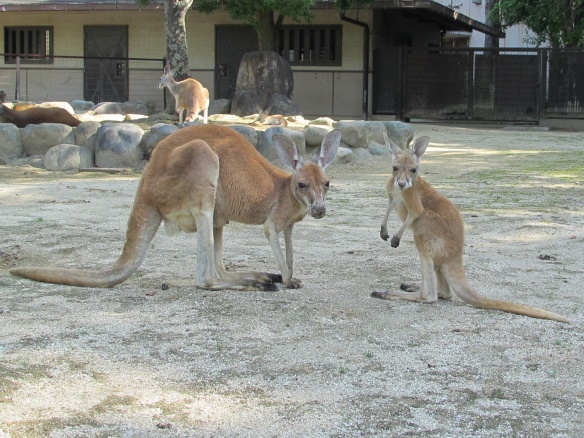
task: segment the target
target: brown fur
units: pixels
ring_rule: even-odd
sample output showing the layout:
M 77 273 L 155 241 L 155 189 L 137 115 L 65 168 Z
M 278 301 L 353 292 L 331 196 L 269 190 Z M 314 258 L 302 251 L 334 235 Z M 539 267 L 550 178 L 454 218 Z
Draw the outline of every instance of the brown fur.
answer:
M 163 220 L 168 231 L 198 232 L 196 286 L 207 289 L 254 289 L 273 290 L 278 288 L 273 281 L 280 281 L 290 288 L 300 287 L 300 281 L 293 278 L 292 232 L 294 224 L 303 219 L 308 212 L 317 219 L 325 215 L 325 196 L 328 189 L 328 182 L 323 170 L 334 158 L 340 141 L 340 133 L 334 130 L 326 136 L 315 162 L 304 164 L 293 142 L 286 137 L 274 135 L 274 141 L 279 155 L 283 162 L 294 169 L 294 173 L 285 172 L 269 162 L 240 134 L 228 127 L 201 125 L 184 128 L 169 136 L 156 147 L 140 181 L 128 225 L 125 244 L 122 253 L 116 262 L 108 268 L 100 270 L 24 267 L 11 269 L 10 274 L 38 281 L 90 287 L 110 287 L 126 280 L 140 265 L 151 241 Z M 230 221 L 262 225 L 278 262 L 281 275 L 258 272 L 240 273 L 226 273 L 222 262 L 223 227 Z M 279 242 L 280 231 L 284 233 L 286 254 L 282 252 Z
M 263 125 L 276 126 L 287 127 L 288 123 L 286 119 L 283 115 L 277 114 L 273 115 L 269 115 L 270 108 L 264 112 L 265 111 L 260 111 L 256 118 L 252 124 L 255 125 Z
M 19 111 L 12 110 L 4 105 L 0 105 L 0 121 L 7 123 L 12 123 L 21 129 L 29 124 L 56 123 L 65 124 L 74 127 L 78 126 L 82 122 L 65 109 L 57 107 L 46 108 L 40 107 L 35 107 Z
M 537 318 L 548 319 L 564 322 L 570 322 L 567 318 L 541 309 L 505 301 L 490 299 L 481 295 L 470 286 L 463 265 L 464 237 L 464 222 L 456 206 L 419 176 L 420 160 L 429 142 L 429 137 L 420 137 L 414 143 L 411 151 L 403 151 L 386 137 L 393 157 L 393 174 L 387 183 L 388 207 L 382 222 L 380 235 L 383 240 L 388 240 L 387 220 L 392 209 L 396 208 L 403 225 L 391 239 L 391 247 L 398 247 L 405 228 L 411 227 L 421 262 L 422 283 L 417 294 L 394 291 L 373 292 L 372 296 L 385 299 L 402 299 L 427 303 L 436 302 L 438 298 L 450 299 L 453 292 L 467 303 L 478 308 L 499 310 Z M 410 291 L 410 286 L 402 285 L 403 289 Z
M 182 81 L 176 82 L 173 77 L 177 69 L 170 70 L 169 63 L 164 67 L 164 73 L 158 85 L 159 88 L 168 87 L 175 100 L 175 111 L 179 117 L 179 123 L 183 123 L 183 110 L 187 112 L 184 122 L 190 122 L 195 121 L 199 113 L 203 111 L 204 124 L 208 122 L 208 109 L 210 101 L 209 96 L 209 91 L 199 82 L 192 78 L 188 78 Z

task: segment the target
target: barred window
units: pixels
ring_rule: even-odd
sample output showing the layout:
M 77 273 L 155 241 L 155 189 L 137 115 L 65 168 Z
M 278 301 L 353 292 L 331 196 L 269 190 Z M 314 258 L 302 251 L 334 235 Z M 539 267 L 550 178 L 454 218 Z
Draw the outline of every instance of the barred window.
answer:
M 21 56 L 21 62 L 29 64 L 36 63 L 52 63 L 53 49 L 53 27 L 4 27 L 4 43 L 5 63 L 16 63 L 16 55 Z
M 279 54 L 285 59 L 292 65 L 336 66 L 342 65 L 342 52 L 341 48 L 342 36 L 342 26 L 282 26 L 279 32 L 279 42 L 278 40 Z

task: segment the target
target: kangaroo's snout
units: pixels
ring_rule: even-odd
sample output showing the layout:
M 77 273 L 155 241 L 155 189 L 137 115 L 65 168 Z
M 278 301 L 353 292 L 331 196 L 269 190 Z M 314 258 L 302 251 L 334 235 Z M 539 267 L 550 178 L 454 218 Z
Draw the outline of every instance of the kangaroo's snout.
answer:
M 318 219 L 319 219 L 323 218 L 326 214 L 326 206 L 323 204 L 312 204 L 310 207 L 310 213 L 313 218 Z

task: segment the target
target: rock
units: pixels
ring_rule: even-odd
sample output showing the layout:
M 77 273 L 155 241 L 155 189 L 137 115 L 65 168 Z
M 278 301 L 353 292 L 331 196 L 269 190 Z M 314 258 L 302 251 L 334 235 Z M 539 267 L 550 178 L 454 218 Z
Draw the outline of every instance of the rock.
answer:
M 97 167 L 127 167 L 136 168 L 141 166 L 141 162 L 144 157 L 144 151 L 140 146 L 144 131 L 136 125 L 132 124 L 105 123 L 97 132 L 95 146 L 95 162 Z
M 257 148 L 257 144 L 260 137 L 262 136 L 256 130 L 248 126 L 234 125 L 236 126 L 231 126 L 229 127 L 235 130 L 244 136 L 253 146 Z
M 275 93 L 269 100 L 265 109 L 269 109 L 269 114 L 279 114 L 285 116 L 293 116 L 302 115 L 302 112 L 298 106 L 287 97 L 279 93 Z
M 208 110 L 208 115 L 219 114 L 229 114 L 231 111 L 231 99 L 217 99 L 211 101 Z
M 266 158 L 270 161 L 276 164 L 281 164 L 277 152 L 274 147 L 272 139 L 273 135 L 278 134 L 288 136 L 295 144 L 299 153 L 303 156 L 305 160 L 309 158 L 306 155 L 306 145 L 304 135 L 302 131 L 279 127 L 271 127 L 266 129 L 260 140 L 258 141 L 257 150 Z
M 321 117 L 307 123 L 310 125 L 326 125 L 330 127 L 332 129 L 335 123 L 336 122 L 332 119 L 327 117 Z
M 241 60 L 236 83 L 236 88 L 231 109 L 232 114 L 243 116 L 258 113 L 257 107 L 264 109 L 268 109 L 268 103 L 274 94 L 280 94 L 291 100 L 294 85 L 292 70 L 286 60 L 273 51 L 256 51 L 246 53 Z
M 385 142 L 383 134 L 387 132 L 385 126 L 382 122 L 358 121 L 339 121 L 334 125 L 335 129 L 339 129 L 342 133 L 342 142 L 353 148 L 363 148 L 368 149 L 371 142 L 382 144 Z
M 114 102 L 103 102 L 93 106 L 92 110 L 95 115 L 114 114 L 123 114 L 122 110 L 119 104 Z
M 323 126 L 319 125 L 316 126 L 308 124 L 305 128 L 303 132 L 305 137 L 306 145 L 312 147 L 318 147 L 321 145 L 324 138 L 333 128 L 327 125 Z
M 73 108 L 75 112 L 85 112 L 91 110 L 95 105 L 94 103 L 90 101 L 80 100 L 74 100 L 70 102 L 71 107 Z
M 14 166 L 29 166 L 37 168 L 43 168 L 43 161 L 44 155 L 33 155 L 35 156 L 19 158 L 10 161 L 7 165 Z
M 352 149 L 350 148 L 340 146 L 338 149 L 337 155 L 333 161 L 333 164 L 348 164 L 353 162 L 354 160 L 354 154 Z
M 256 90 L 252 89 L 253 90 L 243 90 L 236 93 L 232 101 L 231 110 L 232 114 L 237 115 L 235 116 L 243 117 L 258 113 L 258 108 L 260 108 L 260 103 L 258 94 Z
M 126 102 L 118 105 L 122 114 L 128 114 L 148 116 L 148 109 L 146 105 L 142 103 L 134 102 Z
M 35 155 L 43 155 L 52 147 L 59 144 L 74 144 L 75 140 L 74 129 L 68 125 L 53 123 L 44 123 L 40 124 L 30 124 L 21 130 L 22 142 L 26 154 L 30 156 Z
M 45 169 L 55 171 L 73 170 L 82 168 L 93 167 L 93 155 L 90 150 L 82 146 L 67 144 L 62 144 L 53 147 L 48 150 L 43 159 L 43 165 Z
M 413 127 L 409 124 L 399 121 L 386 121 L 381 122 L 386 126 L 388 137 L 397 144 L 400 148 L 404 149 L 408 147 L 414 136 L 414 131 Z
M 179 130 L 177 126 L 169 124 L 159 123 L 152 126 L 151 130 L 145 145 L 146 152 L 149 156 L 161 140 L 162 140 L 171 134 Z
M 75 145 L 82 146 L 88 149 L 94 154 L 95 148 L 95 142 L 96 134 L 101 125 L 99 122 L 90 121 L 88 122 L 83 122 L 75 128 L 74 132 L 75 138 Z
M 0 123 L 0 164 L 6 164 L 14 159 L 23 157 L 24 153 L 20 130 L 13 123 Z

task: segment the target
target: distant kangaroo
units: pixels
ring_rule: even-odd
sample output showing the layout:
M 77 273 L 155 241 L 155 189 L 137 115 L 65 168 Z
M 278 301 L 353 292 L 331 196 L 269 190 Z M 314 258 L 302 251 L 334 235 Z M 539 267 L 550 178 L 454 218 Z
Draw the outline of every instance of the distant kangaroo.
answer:
M 168 231 L 198 232 L 196 286 L 204 289 L 277 290 L 276 282 L 283 282 L 287 288 L 301 288 L 301 282 L 293 277 L 293 259 L 292 236 L 293 226 L 308 214 L 318 219 L 326 215 L 325 197 L 330 185 L 323 170 L 331 163 L 337 152 L 341 136 L 338 130 L 331 131 L 324 139 L 314 161 L 305 164 L 292 139 L 274 134 L 273 139 L 279 156 L 283 163 L 293 169 L 294 173 L 290 174 L 270 163 L 240 134 L 231 128 L 214 125 L 198 125 L 182 129 L 164 139 L 155 149 L 145 169 L 138 187 L 126 234 L 126 240 L 121 256 L 109 267 L 99 270 L 29 267 L 17 267 L 9 271 L 13 275 L 44 282 L 89 287 L 111 287 L 124 281 L 138 269 L 162 221 Z M 223 244 L 223 227 L 230 221 L 261 225 L 276 257 L 282 275 L 259 272 L 226 273 L 222 260 Z M 285 256 L 280 246 L 279 234 L 284 232 Z
M 271 112 L 271 107 L 264 111 L 259 108 L 259 112 L 257 117 L 252 124 L 257 125 L 263 125 L 278 126 L 287 127 L 288 123 L 284 116 L 279 114 L 269 115 L 270 110 Z
M 77 126 L 82 122 L 63 108 L 55 107 L 46 108 L 42 107 L 35 107 L 19 111 L 12 110 L 4 105 L 0 105 L 0 122 L 7 123 L 12 123 L 21 129 L 29 124 L 56 123 L 65 124 L 75 128 Z
M 184 121 L 189 122 L 195 121 L 202 109 L 205 125 L 208 121 L 209 91 L 199 82 L 191 77 L 178 82 L 173 79 L 177 69 L 175 68 L 171 70 L 169 64 L 165 64 L 164 73 L 160 79 L 158 86 L 159 88 L 168 87 L 175 100 L 175 111 L 179 116 L 179 123 L 183 123 L 183 110 L 188 111 Z
M 387 184 L 388 206 L 382 221 L 380 235 L 383 240 L 388 240 L 387 220 L 392 209 L 396 208 L 403 224 L 391 240 L 391 247 L 398 247 L 403 233 L 407 227 L 412 227 L 415 243 L 420 256 L 422 282 L 417 295 L 406 292 L 390 291 L 374 291 L 371 295 L 378 298 L 389 299 L 401 299 L 426 303 L 436 302 L 438 298 L 447 299 L 452 298 L 452 291 L 467 303 L 478 308 L 499 310 L 544 319 L 549 319 L 564 322 L 571 322 L 567 318 L 541 309 L 514 303 L 486 298 L 473 289 L 468 282 L 463 264 L 464 234 L 464 222 L 456 206 L 419 176 L 420 160 L 426 149 L 430 139 L 426 136 L 417 138 L 410 150 L 403 151 L 386 136 L 385 140 L 390 148 L 393 162 L 393 174 Z M 418 288 L 402 285 L 402 289 L 409 291 Z

